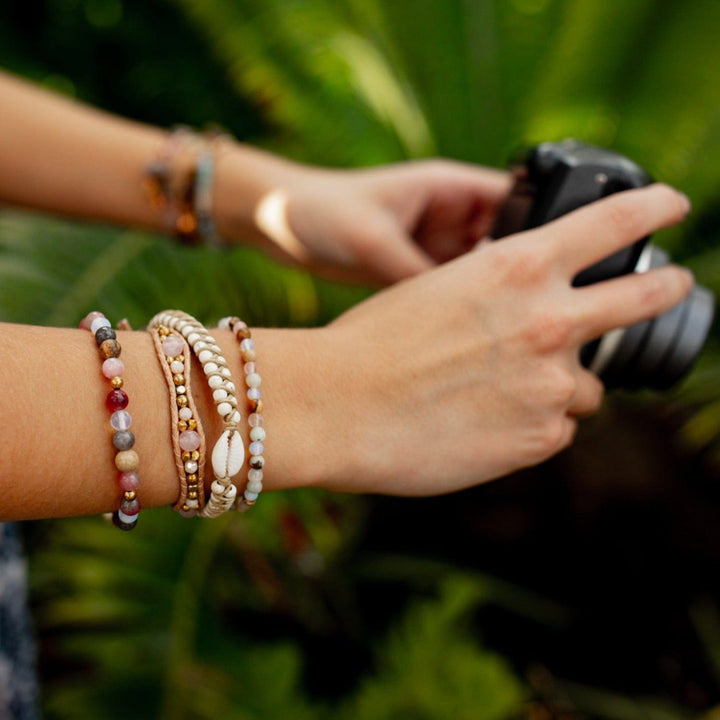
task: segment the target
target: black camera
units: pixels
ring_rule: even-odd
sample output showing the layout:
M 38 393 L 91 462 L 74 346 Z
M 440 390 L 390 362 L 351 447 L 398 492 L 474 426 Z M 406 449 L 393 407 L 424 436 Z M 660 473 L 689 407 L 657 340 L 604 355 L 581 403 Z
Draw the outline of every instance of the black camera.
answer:
M 499 212 L 493 237 L 498 238 L 546 223 L 579 207 L 618 191 L 645 186 L 652 180 L 641 167 L 619 154 L 574 140 L 566 140 L 558 143 L 542 143 L 530 151 L 524 162 L 514 167 L 515 185 Z M 685 300 L 659 317 L 610 332 L 581 348 L 582 364 L 599 375 L 608 387 L 667 389 L 683 377 L 690 369 L 705 343 L 714 315 L 714 297 L 709 289 L 697 285 Z M 574 286 L 583 286 L 634 272 L 642 272 L 669 263 L 668 254 L 644 238 L 583 271 L 573 279 Z

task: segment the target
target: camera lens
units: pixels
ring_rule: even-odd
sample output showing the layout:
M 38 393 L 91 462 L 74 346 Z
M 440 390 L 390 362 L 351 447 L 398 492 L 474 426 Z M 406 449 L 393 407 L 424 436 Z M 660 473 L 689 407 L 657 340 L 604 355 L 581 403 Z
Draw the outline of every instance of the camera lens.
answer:
M 669 388 L 688 372 L 702 348 L 712 322 L 714 311 L 714 297 L 708 289 L 699 286 L 694 288 L 685 300 L 660 316 L 607 334 L 583 353 L 583 361 L 602 378 L 608 387 L 635 389 L 642 387 L 649 387 L 661 390 Z M 667 264 L 669 259 L 666 253 L 649 243 L 645 248 L 635 271 L 642 271 Z

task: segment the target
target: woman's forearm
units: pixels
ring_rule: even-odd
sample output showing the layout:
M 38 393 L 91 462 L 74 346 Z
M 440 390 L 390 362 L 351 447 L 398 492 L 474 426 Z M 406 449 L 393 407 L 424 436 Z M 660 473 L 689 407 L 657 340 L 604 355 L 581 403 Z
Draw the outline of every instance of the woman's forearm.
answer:
M 81 218 L 111 222 L 166 232 L 164 214 L 153 207 L 143 188 L 142 179 L 145 166 L 161 153 L 167 138 L 167 131 L 117 117 L 45 90 L 0 71 L 0 202 Z M 260 236 L 254 226 L 253 213 L 258 200 L 272 188 L 283 183 L 298 166 L 264 152 L 235 143 L 229 143 L 218 155 L 213 199 L 215 219 L 221 234 L 253 240 Z
M 3 450 L 0 454 L 0 521 L 69 516 L 116 510 L 120 495 L 117 484 L 110 425 L 104 402 L 109 382 L 102 376 L 96 344 L 88 331 L 0 324 L 0 416 L 4 430 Z M 327 465 L 331 455 L 316 448 L 327 436 L 316 404 L 321 401 L 320 382 L 307 369 L 322 330 L 258 330 L 252 331 L 258 347 L 258 366 L 263 378 L 264 416 L 267 433 L 264 490 L 317 484 L 322 476 L 332 474 Z M 126 369 L 124 377 L 140 463 L 138 497 L 145 508 L 175 503 L 180 490 L 171 443 L 168 390 L 148 332 L 118 332 Z M 222 431 L 222 421 L 216 413 L 202 371 L 194 367 L 191 385 L 210 448 Z M 231 366 L 233 376 L 242 383 L 243 374 L 237 340 L 228 332 L 212 331 Z M 208 467 L 208 485 L 213 476 Z

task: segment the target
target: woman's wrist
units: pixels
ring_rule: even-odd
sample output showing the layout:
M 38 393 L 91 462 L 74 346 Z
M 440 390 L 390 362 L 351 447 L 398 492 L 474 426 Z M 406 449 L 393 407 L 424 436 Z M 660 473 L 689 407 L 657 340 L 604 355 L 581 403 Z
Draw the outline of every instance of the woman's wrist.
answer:
M 223 145 L 216 158 L 216 172 L 213 195 L 213 214 L 218 234 L 228 242 L 242 241 L 262 246 L 268 241 L 255 222 L 255 214 L 258 204 L 272 191 L 291 187 L 310 175 L 314 168 L 235 142 L 230 142 Z

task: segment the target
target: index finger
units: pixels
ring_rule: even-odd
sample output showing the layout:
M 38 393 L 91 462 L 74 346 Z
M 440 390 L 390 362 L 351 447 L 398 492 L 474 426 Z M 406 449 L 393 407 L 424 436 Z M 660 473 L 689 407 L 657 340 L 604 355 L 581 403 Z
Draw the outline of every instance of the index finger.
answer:
M 665 184 L 654 184 L 647 187 L 620 192 L 578 209 L 542 227 L 537 231 L 551 235 L 545 242 L 554 243 L 559 262 L 572 276 L 655 231 L 682 221 L 690 210 L 690 203 L 686 196 Z

